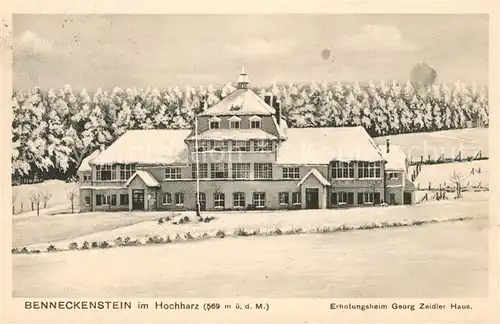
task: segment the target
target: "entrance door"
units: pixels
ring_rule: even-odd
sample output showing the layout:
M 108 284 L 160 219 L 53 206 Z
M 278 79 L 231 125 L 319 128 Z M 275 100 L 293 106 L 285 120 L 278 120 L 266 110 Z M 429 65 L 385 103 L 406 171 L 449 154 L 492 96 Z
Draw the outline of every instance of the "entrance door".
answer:
M 306 209 L 319 209 L 319 189 L 317 188 L 306 188 Z
M 404 192 L 404 198 L 403 196 L 404 202 L 404 204 L 407 205 L 411 205 L 412 201 L 410 200 L 412 200 L 412 196 L 410 192 Z
M 139 190 L 140 189 L 134 189 L 132 192 L 132 210 L 144 210 L 144 191 L 143 189 Z
M 200 207 L 200 211 L 205 211 L 206 209 L 206 194 L 204 192 L 200 192 L 199 195 L 199 201 Z

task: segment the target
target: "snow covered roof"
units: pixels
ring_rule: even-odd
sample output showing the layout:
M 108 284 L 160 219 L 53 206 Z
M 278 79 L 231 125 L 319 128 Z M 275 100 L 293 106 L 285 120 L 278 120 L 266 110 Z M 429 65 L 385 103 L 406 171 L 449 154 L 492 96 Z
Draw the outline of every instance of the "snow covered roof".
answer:
M 131 164 L 135 163 L 148 164 L 174 164 L 179 163 L 184 164 L 188 162 L 188 148 L 184 141 L 186 137 L 190 134 L 191 130 L 130 130 L 123 135 L 94 159 L 90 163 L 91 165 L 104 164 Z
M 385 165 L 385 170 L 406 170 L 406 161 L 407 157 L 402 147 L 390 144 L 390 149 L 388 154 L 385 145 L 380 145 L 378 146 L 384 158 L 387 162 Z
M 273 122 L 276 127 L 277 131 L 278 129 L 279 136 L 281 139 L 285 139 L 287 138 L 286 131 L 288 128 L 288 126 L 286 120 L 282 118 L 279 125 L 278 126 L 277 120 L 275 116 L 272 116 L 272 118 Z
M 308 177 L 312 175 L 316 177 L 320 183 L 324 186 L 331 186 L 331 184 L 317 169 L 313 168 L 303 177 L 297 185 L 297 187 L 300 187 Z
M 382 161 L 384 160 L 379 150 L 376 145 L 363 127 L 359 126 L 355 127 L 314 128 L 289 128 L 286 130 L 287 140 L 280 145 L 277 156 L 277 164 L 328 164 L 331 160 L 346 161 Z
M 127 188 L 136 176 L 140 177 L 146 185 L 146 186 L 151 187 L 159 187 L 160 185 L 158 181 L 148 172 L 143 170 L 138 170 L 129 178 L 125 184 Z
M 90 165 L 89 164 L 90 161 L 99 155 L 100 151 L 101 150 L 97 150 L 93 152 L 82 161 L 79 168 L 78 168 L 77 172 L 83 172 L 90 171 L 92 170 Z
M 101 190 L 113 190 L 126 189 L 126 187 L 118 186 L 81 186 L 80 189 L 84 189 Z
M 246 115 L 250 114 L 259 115 L 271 115 L 275 113 L 275 109 L 269 105 L 261 98 L 250 89 L 237 89 L 219 102 L 198 115 L 201 116 L 233 115 Z
M 252 139 L 259 140 L 270 139 L 268 140 L 277 139 L 277 137 L 273 135 L 268 133 L 261 129 L 211 129 L 199 134 L 198 135 L 198 139 L 201 140 L 250 140 Z M 195 140 L 197 136 L 193 135 L 189 137 L 188 136 L 187 140 Z

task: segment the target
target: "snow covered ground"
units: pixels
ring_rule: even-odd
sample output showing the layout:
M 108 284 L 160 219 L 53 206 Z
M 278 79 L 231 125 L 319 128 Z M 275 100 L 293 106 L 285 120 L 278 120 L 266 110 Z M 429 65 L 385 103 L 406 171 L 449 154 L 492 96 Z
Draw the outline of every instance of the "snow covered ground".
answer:
M 387 136 L 382 136 L 373 139 L 378 145 L 385 145 L 385 138 L 390 138 L 392 144 L 403 147 L 406 154 L 413 161 L 419 161 L 422 155 L 426 161 L 431 154 L 431 159 L 438 159 L 442 153 L 447 158 L 454 158 L 461 150 L 463 158 L 471 156 L 475 157 L 478 151 L 481 150 L 482 156 L 489 156 L 488 147 L 488 128 L 472 128 L 468 129 L 464 129 L 419 133 L 415 133 Z
M 14 202 L 15 212 L 15 217 L 22 216 L 36 216 L 36 211 L 31 211 L 30 193 L 34 192 L 37 193 L 48 193 L 53 195 L 48 202 L 47 209 L 43 208 L 43 201 L 40 205 L 40 215 L 44 215 L 52 213 L 55 211 L 65 211 L 70 210 L 70 203 L 66 195 L 67 191 L 77 187 L 77 183 L 69 183 L 59 180 L 49 180 L 41 183 L 12 186 L 12 194 L 16 197 Z M 22 204 L 23 213 L 20 213 L 21 209 Z M 78 203 L 78 199 L 74 202 Z
M 44 215 L 39 217 L 33 216 L 26 217 L 22 215 L 14 217 L 12 221 L 13 233 L 12 241 L 13 246 L 20 246 L 71 239 L 83 235 L 115 229 L 120 227 L 127 226 L 141 222 L 158 218 L 155 213 L 87 213 L 77 214 L 70 214 Z
M 443 186 L 449 186 L 454 187 L 450 180 L 450 176 L 454 171 L 461 174 L 463 178 L 463 187 L 468 187 L 480 185 L 484 187 L 489 187 L 489 170 L 490 160 L 478 160 L 480 161 L 462 162 L 441 164 L 429 165 L 423 165 L 420 173 L 415 180 L 414 183 L 418 189 L 419 185 L 422 190 L 428 188 L 430 181 L 432 189 L 438 189 L 440 184 Z
M 288 236 L 229 238 L 189 243 L 109 249 L 13 256 L 13 297 L 20 297 L 217 297 L 224 298 L 248 297 L 289 298 L 341 297 L 346 298 L 370 297 L 374 298 L 401 297 L 486 297 L 488 292 L 488 224 L 486 218 L 472 221 L 438 223 L 416 227 L 395 228 L 343 233 Z
M 111 243 L 118 237 L 145 240 L 150 236 L 158 235 L 163 236 L 169 236 L 173 239 L 177 234 L 183 235 L 188 232 L 201 236 L 203 233 L 214 234 L 220 229 L 228 235 L 232 235 L 234 231 L 240 228 L 250 231 L 258 229 L 262 231 L 272 230 L 278 228 L 282 230 L 294 228 L 300 228 L 306 231 L 323 226 L 332 226 L 345 224 L 354 225 L 361 225 L 369 222 L 399 220 L 417 220 L 444 219 L 464 217 L 488 217 L 488 192 L 466 193 L 463 199 L 459 200 L 435 201 L 413 206 L 369 207 L 354 208 L 343 210 L 320 210 L 235 212 L 203 213 L 203 217 L 211 216 L 217 218 L 209 223 L 194 223 L 175 225 L 170 223 L 158 224 L 156 219 L 172 215 L 167 212 L 143 212 L 131 213 L 123 212 L 52 216 L 44 218 L 44 223 L 38 223 L 36 219 L 14 226 L 14 242 L 14 246 L 22 247 L 31 243 L 28 247 L 45 251 L 49 244 L 53 243 L 58 249 L 67 249 L 70 242 L 76 242 L 79 246 L 85 241 L 89 242 L 106 240 Z M 183 214 L 195 219 L 194 213 L 189 212 Z

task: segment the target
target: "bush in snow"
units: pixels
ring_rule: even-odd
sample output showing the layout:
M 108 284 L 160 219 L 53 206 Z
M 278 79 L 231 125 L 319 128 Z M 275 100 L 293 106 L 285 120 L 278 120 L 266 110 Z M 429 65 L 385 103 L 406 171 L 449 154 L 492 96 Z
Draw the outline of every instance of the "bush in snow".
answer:
M 219 238 L 224 238 L 225 236 L 225 232 L 221 230 L 218 230 L 216 234 L 216 237 Z
M 47 252 L 53 252 L 57 251 L 57 247 L 56 249 L 55 245 L 52 244 L 47 247 Z

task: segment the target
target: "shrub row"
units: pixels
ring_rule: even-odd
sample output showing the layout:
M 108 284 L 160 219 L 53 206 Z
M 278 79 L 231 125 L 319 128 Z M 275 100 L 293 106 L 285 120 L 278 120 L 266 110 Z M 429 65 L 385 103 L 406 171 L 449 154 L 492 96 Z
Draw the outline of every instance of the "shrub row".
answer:
M 472 217 L 462 217 L 440 220 L 435 219 L 417 220 L 402 220 L 378 221 L 362 224 L 323 225 L 307 230 L 293 227 L 286 229 L 276 228 L 264 231 L 260 229 L 249 230 L 244 228 L 237 228 L 233 233 L 233 237 L 242 236 L 266 236 L 295 235 L 307 233 L 312 234 L 321 234 L 352 231 L 359 230 L 367 230 L 381 228 L 403 227 L 410 226 L 419 226 L 430 223 L 457 221 L 462 221 L 472 219 Z M 128 237 L 123 238 L 119 237 L 114 240 L 114 244 L 110 244 L 107 240 L 99 242 L 95 241 L 91 242 L 85 241 L 80 246 L 75 242 L 69 243 L 68 249 L 72 250 L 104 249 L 108 248 L 126 246 L 134 246 L 172 243 L 176 241 L 203 240 L 205 239 L 218 238 L 222 239 L 228 236 L 224 230 L 219 230 L 213 235 L 207 233 L 199 234 L 192 234 L 188 232 L 184 234 L 177 233 L 173 240 L 168 236 L 165 237 L 156 235 L 148 237 L 144 242 L 138 239 L 132 240 Z M 42 251 L 34 249 L 30 250 L 25 247 L 21 249 L 17 248 L 12 249 L 12 254 L 26 254 L 39 253 Z M 47 252 L 52 252 L 59 251 L 52 243 L 47 249 Z
M 172 217 L 166 216 L 168 217 L 160 217 L 158 220 L 158 224 L 161 225 L 166 223 L 170 223 L 174 225 L 178 225 L 187 224 L 192 222 L 192 220 L 187 216 L 182 217 L 177 220 L 176 220 Z M 215 219 L 215 217 L 210 217 L 208 216 L 204 218 L 200 217 L 197 222 L 201 222 L 208 223 Z

